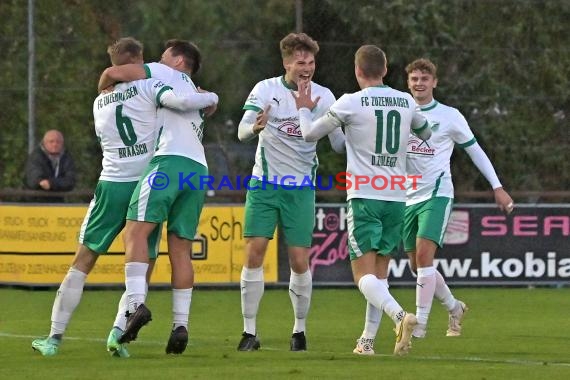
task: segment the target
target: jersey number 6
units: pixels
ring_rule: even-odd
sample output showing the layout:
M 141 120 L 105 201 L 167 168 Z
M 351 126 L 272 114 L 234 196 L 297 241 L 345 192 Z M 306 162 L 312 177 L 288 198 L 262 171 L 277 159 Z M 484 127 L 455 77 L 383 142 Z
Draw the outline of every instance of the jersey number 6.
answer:
M 125 146 L 133 146 L 137 141 L 137 137 L 133 127 L 132 121 L 127 116 L 123 116 L 122 113 L 123 105 L 117 105 L 115 114 L 116 118 L 116 125 L 120 136 Z

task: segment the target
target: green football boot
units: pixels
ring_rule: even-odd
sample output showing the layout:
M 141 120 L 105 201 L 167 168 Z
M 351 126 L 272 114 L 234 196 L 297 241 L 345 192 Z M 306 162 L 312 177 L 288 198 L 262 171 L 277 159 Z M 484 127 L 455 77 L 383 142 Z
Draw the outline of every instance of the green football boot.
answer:
M 123 335 L 123 331 L 116 327 L 114 327 L 110 332 L 107 341 L 107 350 L 115 357 L 128 358 L 130 356 L 126 348 L 126 344 L 122 344 L 117 341 Z
M 40 352 L 44 356 L 53 356 L 57 354 L 59 345 L 61 342 L 61 340 L 51 337 L 41 338 L 37 339 L 32 342 L 32 348 L 36 351 Z

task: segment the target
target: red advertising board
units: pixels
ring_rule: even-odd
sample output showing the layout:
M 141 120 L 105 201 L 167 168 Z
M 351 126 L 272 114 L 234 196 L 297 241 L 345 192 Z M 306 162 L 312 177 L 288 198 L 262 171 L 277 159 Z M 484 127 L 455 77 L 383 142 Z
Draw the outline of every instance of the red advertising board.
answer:
M 436 267 L 450 284 L 469 285 L 558 285 L 570 282 L 570 204 L 533 205 L 518 205 L 513 213 L 507 216 L 500 212 L 495 205 L 465 204 L 456 204 L 447 227 L 443 247 L 436 255 Z M 352 283 L 352 278 L 347 247 L 346 209 L 344 205 L 333 205 L 319 204 L 317 210 L 310 259 L 310 265 L 315 283 Z M 400 250 L 391 263 L 389 281 L 393 284 L 414 284 L 415 280 L 409 268 L 406 255 Z M 287 283 L 289 275 L 285 251 L 279 255 L 279 280 Z

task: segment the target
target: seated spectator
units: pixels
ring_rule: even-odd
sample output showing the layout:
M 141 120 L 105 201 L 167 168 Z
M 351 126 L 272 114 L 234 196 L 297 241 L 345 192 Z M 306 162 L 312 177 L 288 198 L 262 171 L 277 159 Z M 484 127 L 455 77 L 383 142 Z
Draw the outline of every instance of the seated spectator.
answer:
M 69 191 L 73 189 L 75 185 L 75 167 L 71 156 L 64 148 L 64 138 L 62 133 L 57 130 L 49 130 L 45 134 L 40 145 L 29 155 L 26 163 L 24 184 L 26 188 L 35 190 L 56 191 Z M 63 202 L 63 197 L 39 197 L 32 200 L 39 202 Z

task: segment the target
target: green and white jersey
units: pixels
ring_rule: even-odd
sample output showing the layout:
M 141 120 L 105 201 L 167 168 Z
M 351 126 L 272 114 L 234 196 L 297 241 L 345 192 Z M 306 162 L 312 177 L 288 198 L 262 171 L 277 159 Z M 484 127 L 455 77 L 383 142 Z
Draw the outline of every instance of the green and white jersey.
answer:
M 343 95 L 330 109 L 330 114 L 343 124 L 346 136 L 347 164 L 347 180 L 344 185 L 347 189 L 347 200 L 358 198 L 404 202 L 406 198 L 405 180 L 406 176 L 406 148 L 411 128 L 420 131 L 427 127 L 427 122 L 417 111 L 417 105 L 410 94 L 393 89 L 385 85 L 364 88 L 359 92 Z
M 455 145 L 464 148 L 474 144 L 476 140 L 466 120 L 460 112 L 456 109 L 433 100 L 428 104 L 420 107 L 421 112 L 428 120 L 432 133 L 431 138 L 427 141 L 423 141 L 412 135 L 410 137 L 407 150 L 407 167 L 408 175 L 418 175 L 422 177 L 417 179 L 415 189 L 409 181 L 407 193 L 407 205 L 416 204 L 437 196 L 453 198 L 454 194 L 450 165 L 450 159 Z
M 299 125 L 299 114 L 291 89 L 285 81 L 284 76 L 267 79 L 257 83 L 249 95 L 243 108 L 245 110 L 263 111 L 270 104 L 268 121 L 264 130 L 259 134 L 259 138 L 252 175 L 269 183 L 305 185 L 309 186 L 309 181 L 314 184 L 318 162 L 316 151 L 317 142 L 304 142 Z M 335 100 L 334 94 L 327 88 L 311 82 L 312 98 L 321 97 L 316 107 L 311 112 L 314 121 L 326 113 Z
M 155 155 L 173 155 L 187 157 L 207 167 L 206 160 L 202 143 L 204 123 L 203 114 L 202 110 L 192 110 L 184 112 L 172 110 L 167 108 L 159 108 L 158 113 L 158 117 L 159 133 Z M 190 94 L 199 92 L 191 79 L 187 74 L 173 69 L 161 63 L 150 63 L 143 65 L 147 74 L 147 78 L 155 78 L 160 80 L 172 88 L 175 94 L 180 97 L 184 97 Z
M 122 182 L 138 181 L 143 171 L 153 155 L 157 133 L 157 110 L 162 92 L 171 89 L 158 80 L 140 80 L 136 81 L 117 84 L 112 92 L 100 94 L 94 101 L 93 108 L 95 131 L 103 152 L 102 169 L 99 180 Z

